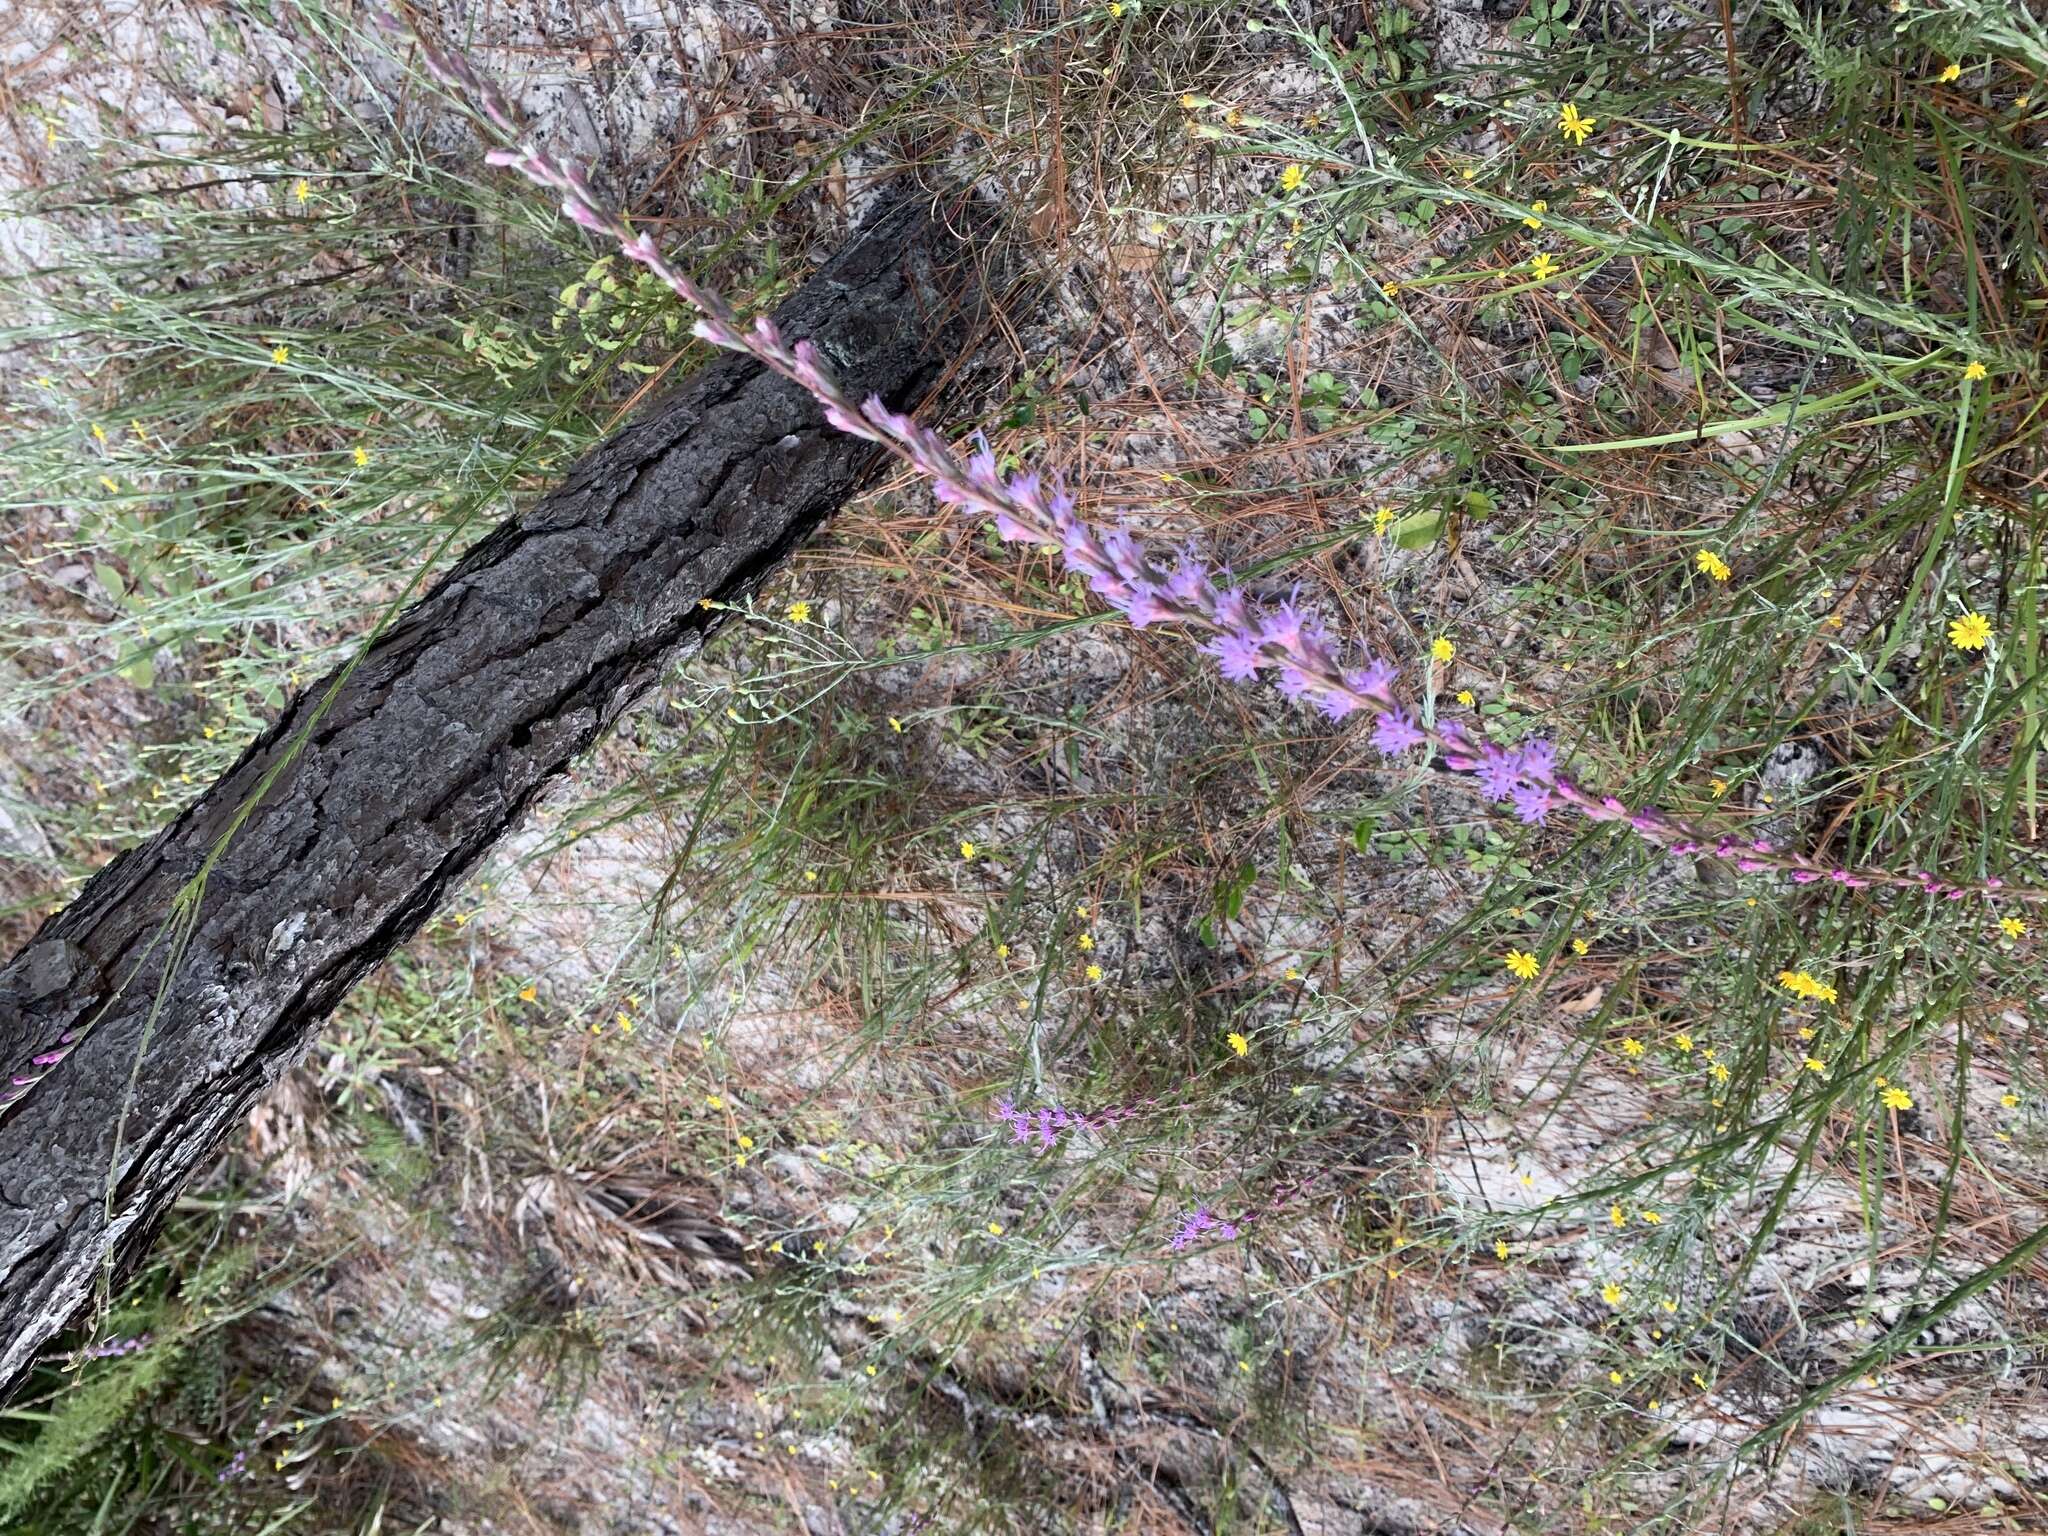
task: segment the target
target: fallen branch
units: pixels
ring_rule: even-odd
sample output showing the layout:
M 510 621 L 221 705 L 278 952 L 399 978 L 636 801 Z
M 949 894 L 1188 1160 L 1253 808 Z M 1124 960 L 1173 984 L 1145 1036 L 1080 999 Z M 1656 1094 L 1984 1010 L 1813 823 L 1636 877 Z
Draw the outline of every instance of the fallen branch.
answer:
M 533 802 L 676 658 L 693 654 L 725 618 L 722 605 L 744 600 L 857 486 L 882 457 L 876 446 L 828 428 L 816 400 L 748 358 L 725 358 L 705 367 L 643 418 L 577 462 L 557 491 L 483 540 L 355 661 L 298 696 L 231 770 L 158 835 L 101 870 L 0 972 L 0 1063 L 13 1064 L 0 1111 L 0 1392 L 10 1388 L 108 1273 L 145 1244 L 177 1193 L 266 1089 L 304 1055 L 342 995 L 421 924 Z M 971 344 L 984 306 L 978 268 L 991 217 L 976 204 L 936 210 L 926 195 L 896 199 L 782 309 L 781 323 L 812 338 L 849 380 L 906 408 L 928 394 Z

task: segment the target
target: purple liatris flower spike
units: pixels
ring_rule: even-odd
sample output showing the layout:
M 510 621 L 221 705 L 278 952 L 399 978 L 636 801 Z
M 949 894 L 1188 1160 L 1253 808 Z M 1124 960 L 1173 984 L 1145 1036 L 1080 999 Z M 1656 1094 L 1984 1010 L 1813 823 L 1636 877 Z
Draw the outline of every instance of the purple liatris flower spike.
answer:
M 1175 1251 L 1185 1250 L 1201 1233 L 1216 1225 L 1207 1207 L 1198 1207 L 1184 1220 L 1170 1241 L 1168 1246 Z
M 1479 773 L 1489 798 L 1513 801 L 1518 817 L 1537 823 L 1555 806 L 1568 806 L 1590 821 L 1626 825 L 1648 844 L 1726 859 L 1800 881 L 1900 888 L 1938 899 L 2048 900 L 2048 891 L 2002 889 L 1988 879 L 1955 885 L 1927 874 L 1841 868 L 1833 861 L 1743 844 L 1675 814 L 1592 794 L 1558 774 L 1555 753 L 1547 742 L 1529 742 L 1509 753 L 1487 744 L 1453 720 L 1427 733 L 1399 703 L 1387 663 L 1348 667 L 1337 646 L 1310 623 L 1295 594 L 1265 614 L 1189 552 L 1170 571 L 1150 558 L 1126 529 L 1096 534 L 1076 516 L 1072 497 L 1026 472 L 1004 480 L 994 451 L 980 433 L 970 439 L 965 461 L 938 435 L 874 397 L 856 402 L 825 368 L 815 348 L 785 341 L 770 321 L 745 326 L 725 301 L 670 264 L 655 241 L 602 196 L 585 172 L 527 141 L 491 157 L 558 195 L 569 218 L 604 237 L 702 314 L 694 333 L 715 345 L 746 353 L 811 394 L 834 427 L 882 446 L 931 482 L 939 501 L 990 518 L 1005 541 L 1055 546 L 1096 593 L 1143 625 L 1169 619 L 1208 634 L 1207 649 L 1232 681 L 1252 681 L 1264 667 L 1286 664 L 1279 681 L 1290 698 L 1309 699 L 1334 719 L 1364 707 L 1376 715 L 1372 743 L 1389 756 L 1433 741 L 1451 771 Z M 437 80 L 478 107 L 506 141 L 527 132 L 504 92 L 470 61 L 421 39 L 421 56 Z M 17 1070 L 0 1092 L 0 1107 L 19 1098 L 39 1077 Z M 394 37 L 406 30 L 400 20 L 373 4 L 372 22 Z
M 1374 746 L 1384 755 L 1395 756 L 1423 744 L 1427 739 L 1426 735 L 1415 723 L 1406 710 L 1395 708 L 1382 713 L 1375 723 L 1372 738 Z

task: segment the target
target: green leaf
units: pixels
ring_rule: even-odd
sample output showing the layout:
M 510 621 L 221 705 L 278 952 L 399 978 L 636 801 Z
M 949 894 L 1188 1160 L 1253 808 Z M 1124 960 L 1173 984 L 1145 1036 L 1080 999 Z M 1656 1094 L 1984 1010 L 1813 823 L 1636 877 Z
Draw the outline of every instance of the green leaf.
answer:
M 1391 531 L 1397 547 L 1412 551 L 1426 548 L 1442 534 L 1445 518 L 1441 508 L 1426 508 L 1408 514 L 1395 522 Z
M 95 579 L 102 588 L 114 601 L 119 602 L 126 594 L 126 586 L 118 571 L 110 565 L 103 562 L 94 562 L 93 571 Z

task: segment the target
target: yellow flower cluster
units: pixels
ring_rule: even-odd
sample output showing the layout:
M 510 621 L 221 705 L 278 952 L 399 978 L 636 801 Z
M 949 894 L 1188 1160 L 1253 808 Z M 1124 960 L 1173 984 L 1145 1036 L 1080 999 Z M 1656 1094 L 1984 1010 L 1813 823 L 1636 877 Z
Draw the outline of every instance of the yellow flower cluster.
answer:
M 1833 986 L 1818 980 L 1806 971 L 1792 971 L 1786 970 L 1779 973 L 1777 979 L 1781 986 L 1804 1000 L 1832 1003 L 1837 1002 L 1837 992 Z

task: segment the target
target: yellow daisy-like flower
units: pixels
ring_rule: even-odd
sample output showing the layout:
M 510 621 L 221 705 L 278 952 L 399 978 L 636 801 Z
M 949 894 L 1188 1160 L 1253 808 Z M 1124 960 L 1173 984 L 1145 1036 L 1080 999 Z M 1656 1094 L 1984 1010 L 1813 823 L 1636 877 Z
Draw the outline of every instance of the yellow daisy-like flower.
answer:
M 1690 1053 L 1694 1048 L 1694 1038 L 1688 1033 L 1681 1032 L 1674 1037 L 1673 1044 L 1676 1049 L 1683 1053 Z
M 302 205 L 309 200 L 311 191 L 309 182 L 301 177 L 295 184 L 293 191 L 296 201 Z
M 1010 946 L 1006 943 L 998 943 L 995 947 L 995 955 L 999 960 L 1009 958 L 1011 951 Z
M 1503 1240 L 1497 1240 L 1494 1249 L 1496 1258 L 1504 1262 L 1510 1257 L 1510 1251 L 1508 1244 Z
M 1814 1073 L 1824 1073 L 1826 1069 L 1825 1063 L 1818 1058 L 1809 1055 L 1803 1059 L 1802 1065 L 1804 1070 Z
M 1381 505 L 1374 511 L 1374 533 L 1382 536 L 1386 534 L 1395 516 L 1395 509 L 1389 505 Z
M 1695 567 L 1701 573 L 1718 582 L 1727 582 L 1732 574 L 1731 569 L 1720 555 L 1712 551 L 1702 549 L 1695 554 Z
M 1963 613 L 1950 623 L 1947 633 L 1951 644 L 1959 649 L 1973 651 L 1983 650 L 1994 633 L 1989 620 L 1981 614 L 1972 611 Z
M 979 851 L 977 845 L 970 841 L 962 841 L 959 845 L 959 852 L 963 861 L 972 861 L 977 855 Z
M 1896 1086 L 1890 1086 L 1881 1091 L 1881 1101 L 1886 1109 L 1897 1111 L 1912 1109 L 1914 1101 L 1906 1091 Z
M 1638 1058 L 1644 1055 L 1646 1048 L 1641 1040 L 1632 1036 L 1626 1036 L 1620 1043 L 1620 1049 L 1623 1054 L 1631 1058 Z
M 1531 214 L 1524 217 L 1521 222 L 1526 227 L 1533 230 L 1540 230 L 1543 226 L 1543 219 L 1539 216 L 1547 211 L 1547 201 L 1539 199 L 1534 201 L 1530 205 L 1532 210 Z
M 992 1221 L 988 1223 L 987 1231 L 993 1236 L 999 1236 L 1003 1234 L 1004 1228 L 1000 1223 Z
M 286 345 L 280 344 L 273 347 L 270 355 L 274 364 L 282 364 L 286 362 L 290 354 L 290 348 Z
M 1085 967 L 1085 975 L 1089 981 L 1100 981 L 1104 974 L 1100 965 L 1092 963 Z
M 1179 104 L 1183 110 L 1193 112 L 1200 106 L 1200 99 L 1191 93 L 1183 93 L 1179 99 Z
M 1473 708 L 1477 702 L 1475 696 L 1470 689 L 1461 689 L 1455 696 L 1457 703 L 1466 708 Z
M 1091 934 L 1083 933 L 1076 940 L 1077 948 L 1085 952 L 1095 949 L 1095 942 Z
M 1248 1056 L 1249 1048 L 1249 1041 L 1245 1036 L 1239 1033 L 1232 1032 L 1226 1036 L 1226 1042 L 1234 1053 L 1240 1058 Z
M 786 610 L 786 616 L 789 622 L 800 625 L 808 622 L 811 615 L 811 605 L 806 601 L 800 600 L 791 603 Z
M 2023 920 L 2013 916 L 2007 916 L 1999 919 L 1999 926 L 2006 936 L 2013 939 L 2017 939 L 2023 937 L 2027 931 L 2026 925 Z
M 899 717 L 889 716 L 887 722 L 892 731 L 896 733 L 901 733 L 904 728 L 903 723 Z
M 1963 378 L 1967 381 L 1974 382 L 1984 380 L 1988 375 L 1988 370 L 1981 361 L 1973 360 L 1964 367 Z
M 1777 980 L 1782 987 L 1805 1000 L 1832 1003 L 1838 1000 L 1834 986 L 1818 980 L 1806 971 L 1785 971 L 1778 973 Z
M 1508 971 L 1518 978 L 1525 980 L 1533 979 L 1539 974 L 1540 964 L 1536 956 L 1512 947 L 1503 958 L 1503 963 Z
M 1627 1225 L 1627 1214 L 1620 1205 L 1616 1204 L 1610 1207 L 1609 1218 L 1610 1223 L 1613 1227 L 1622 1228 Z
M 1624 1297 L 1622 1289 L 1617 1283 L 1610 1281 L 1603 1286 L 1601 1293 L 1602 1299 L 1611 1307 L 1619 1308 L 1622 1304 Z
M 1433 659 L 1440 663 L 1449 663 L 1455 656 L 1455 646 L 1448 636 L 1439 635 L 1431 642 L 1430 653 Z
M 1951 63 L 1943 69 L 1937 78 L 1939 83 L 1952 83 L 1959 79 L 1962 71 L 1959 64 Z
M 364 447 L 358 445 L 353 450 L 352 457 L 357 467 L 366 467 L 370 461 L 370 455 Z
M 1381 290 L 1383 296 L 1390 299 L 1397 296 L 1401 290 L 1401 286 L 1398 282 L 1390 280 L 1382 283 Z
M 1574 102 L 1565 102 L 1560 107 L 1559 127 L 1561 135 L 1572 140 L 1574 144 L 1582 146 L 1596 126 L 1598 119 L 1582 114 Z
M 1557 271 L 1555 260 L 1546 252 L 1540 252 L 1530 261 L 1530 270 L 1533 277 L 1539 282 L 1547 282 Z
M 1730 1070 L 1725 1063 L 1716 1062 L 1710 1067 L 1710 1072 L 1715 1081 L 1723 1083 L 1727 1082 L 1731 1075 Z
M 2009 1109 L 2018 1107 L 2021 1098 L 2016 1093 L 2008 1092 L 2000 1096 L 2000 1104 L 2004 1107 Z
M 1307 173 L 1305 167 L 1298 163 L 1289 163 L 1283 170 L 1280 177 L 1280 185 L 1283 191 L 1288 192 L 1296 191 L 1303 185 Z
M 1570 942 L 1571 949 L 1576 956 L 1583 957 L 1590 952 L 1590 943 L 1583 938 L 1573 938 Z

